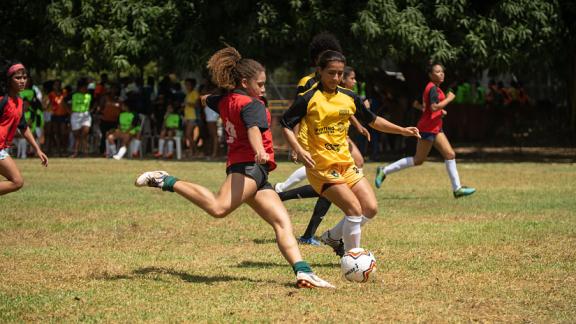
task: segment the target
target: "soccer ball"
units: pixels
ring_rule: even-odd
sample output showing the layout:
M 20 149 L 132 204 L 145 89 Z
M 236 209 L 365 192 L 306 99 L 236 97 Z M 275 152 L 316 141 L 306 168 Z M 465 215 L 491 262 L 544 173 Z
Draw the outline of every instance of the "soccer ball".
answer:
M 370 275 L 376 271 L 376 261 L 372 252 L 359 248 L 354 248 L 345 253 L 340 262 L 341 264 L 341 272 L 346 279 L 353 282 L 365 282 L 369 280 Z

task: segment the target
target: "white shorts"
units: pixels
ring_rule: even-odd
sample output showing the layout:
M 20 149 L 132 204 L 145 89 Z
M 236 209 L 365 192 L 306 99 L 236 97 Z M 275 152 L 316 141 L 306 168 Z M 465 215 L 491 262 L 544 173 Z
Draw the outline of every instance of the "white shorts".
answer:
M 10 156 L 8 152 L 8 149 L 0 149 L 0 160 L 3 160 Z
M 92 119 L 89 112 L 84 112 L 80 113 L 76 112 L 72 112 L 70 120 L 72 132 L 80 129 L 83 127 L 91 127 Z
M 213 110 L 207 107 L 205 108 L 206 122 L 215 122 L 218 120 L 219 116 L 220 115 Z

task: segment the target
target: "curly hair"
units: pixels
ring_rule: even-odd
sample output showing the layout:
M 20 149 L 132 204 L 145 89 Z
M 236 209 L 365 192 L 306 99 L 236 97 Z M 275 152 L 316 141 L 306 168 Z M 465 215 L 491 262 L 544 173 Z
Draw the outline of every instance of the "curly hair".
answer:
M 243 58 L 237 50 L 232 47 L 227 47 L 218 51 L 212 55 L 207 64 L 207 67 L 212 77 L 213 82 L 219 87 L 229 90 L 239 87 L 241 83 L 242 79 L 252 79 L 259 73 L 265 71 L 265 68 L 257 61 L 250 59 Z
M 316 65 L 320 55 L 325 51 L 330 50 L 342 53 L 342 49 L 340 44 L 337 38 L 333 34 L 326 32 L 320 32 L 319 34 L 315 35 L 309 45 L 309 50 L 310 58 L 312 65 Z
M 0 69 L 0 95 L 4 95 L 4 94 L 8 93 L 8 88 L 10 83 L 10 79 L 11 75 L 8 75 L 8 71 L 10 67 L 16 64 L 22 64 L 20 61 L 16 60 L 3 60 L 3 63 Z

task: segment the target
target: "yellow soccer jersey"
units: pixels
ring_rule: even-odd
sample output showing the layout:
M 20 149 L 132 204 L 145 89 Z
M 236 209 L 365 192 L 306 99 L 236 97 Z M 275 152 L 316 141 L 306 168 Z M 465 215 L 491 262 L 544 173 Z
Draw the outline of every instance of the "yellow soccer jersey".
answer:
M 308 150 L 316 164 L 316 170 L 325 170 L 336 164 L 346 166 L 354 163 L 348 148 L 347 133 L 350 124 L 349 120 L 352 115 L 365 124 L 371 123 L 376 119 L 376 115 L 366 108 L 358 96 L 353 91 L 339 87 L 334 93 L 323 92 L 319 83 L 317 86 L 298 96 L 291 107 L 284 114 L 281 123 L 283 127 L 292 128 L 299 123 L 306 125 L 307 129 L 306 134 L 308 138 Z

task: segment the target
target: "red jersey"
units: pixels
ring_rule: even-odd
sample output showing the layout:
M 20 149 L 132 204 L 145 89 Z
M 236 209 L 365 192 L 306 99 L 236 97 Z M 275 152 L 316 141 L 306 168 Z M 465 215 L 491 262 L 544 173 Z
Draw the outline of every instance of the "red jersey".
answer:
M 23 114 L 23 100 L 19 97 L 13 98 L 9 97 L 0 114 L 0 149 L 5 149 L 11 146 L 17 128 L 22 130 L 26 130 L 27 124 Z M 0 101 L 1 103 L 5 97 L 0 97 Z
M 63 106 L 63 100 L 65 96 L 65 95 L 64 91 L 59 94 L 58 95 L 55 91 L 51 91 L 48 96 L 53 115 L 56 116 L 66 116 L 68 113 L 64 107 Z
M 432 104 L 440 102 L 445 99 L 445 95 L 441 89 L 432 82 L 429 82 L 426 87 L 423 94 L 423 98 L 424 110 L 417 125 L 420 132 L 435 133 L 435 134 L 439 133 L 442 129 L 442 110 L 432 111 L 431 106 Z
M 239 163 L 251 162 L 255 162 L 255 154 L 248 140 L 248 128 L 255 126 L 259 127 L 262 133 L 262 140 L 264 149 L 269 155 L 268 167 L 270 172 L 276 168 L 273 149 L 272 134 L 270 128 L 271 120 L 271 116 L 269 111 L 261 100 L 249 96 L 240 90 L 235 90 L 221 97 L 217 96 L 210 96 L 207 100 L 208 107 L 219 113 L 222 120 L 226 135 L 226 140 L 228 147 L 227 166 Z

